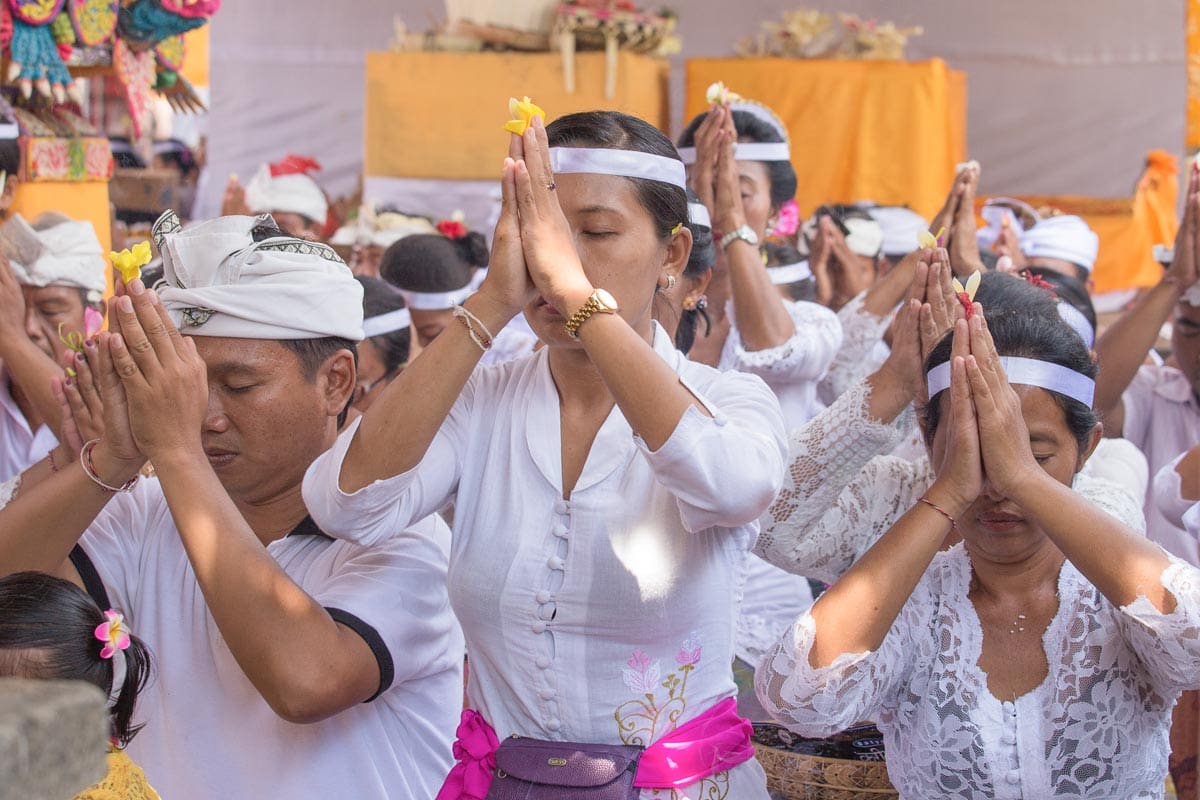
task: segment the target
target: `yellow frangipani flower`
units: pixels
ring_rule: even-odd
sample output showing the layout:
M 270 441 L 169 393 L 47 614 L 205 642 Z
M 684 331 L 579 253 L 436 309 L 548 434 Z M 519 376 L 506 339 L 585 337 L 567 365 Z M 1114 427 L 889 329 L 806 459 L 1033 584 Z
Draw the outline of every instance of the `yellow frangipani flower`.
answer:
M 927 231 L 921 231 L 918 235 L 918 242 L 920 247 L 924 249 L 936 249 L 940 244 L 941 239 L 945 232 L 945 227 L 941 227 L 936 236 Z
M 545 112 L 540 107 L 533 103 L 529 96 L 525 96 L 520 100 L 510 97 L 509 106 L 510 115 L 514 118 L 504 125 L 504 130 L 519 136 L 523 135 L 531 123 L 534 117 L 545 119 Z
M 718 81 L 710 85 L 706 91 L 706 100 L 709 105 L 724 105 L 741 101 L 742 97 L 737 93 L 731 90 L 722 82 Z
M 119 252 L 110 252 L 110 257 L 113 265 L 121 275 L 123 282 L 127 284 L 140 277 L 140 268 L 148 264 L 152 258 L 152 251 L 149 241 L 143 241 L 132 248 L 123 250 Z

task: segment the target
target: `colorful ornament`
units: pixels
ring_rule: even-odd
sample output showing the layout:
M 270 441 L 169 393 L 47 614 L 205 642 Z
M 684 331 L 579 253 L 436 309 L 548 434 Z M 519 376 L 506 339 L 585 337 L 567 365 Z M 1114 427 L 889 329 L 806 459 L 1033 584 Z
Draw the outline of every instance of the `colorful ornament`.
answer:
M 69 16 L 81 46 L 97 46 L 110 40 L 116 31 L 119 11 L 119 0 L 69 0 L 68 9 Z
M 981 273 L 976 270 L 967 280 L 965 286 L 956 278 L 952 280 L 952 285 L 958 299 L 965 311 L 966 319 L 970 320 L 974 312 L 973 306 L 974 298 L 981 281 Z

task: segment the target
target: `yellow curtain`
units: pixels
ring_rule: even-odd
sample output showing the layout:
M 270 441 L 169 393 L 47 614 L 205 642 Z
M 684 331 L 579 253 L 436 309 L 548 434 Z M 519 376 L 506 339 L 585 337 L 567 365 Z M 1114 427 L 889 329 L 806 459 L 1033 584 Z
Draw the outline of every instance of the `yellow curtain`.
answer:
M 906 203 L 928 218 L 936 214 L 953 179 L 955 164 L 966 160 L 966 76 L 937 59 L 919 62 L 723 58 L 687 61 L 686 122 L 706 109 L 705 89 L 717 80 L 744 97 L 765 104 L 778 114 L 789 132 L 799 183 L 797 201 L 806 216 L 822 203 L 870 200 L 885 204 Z

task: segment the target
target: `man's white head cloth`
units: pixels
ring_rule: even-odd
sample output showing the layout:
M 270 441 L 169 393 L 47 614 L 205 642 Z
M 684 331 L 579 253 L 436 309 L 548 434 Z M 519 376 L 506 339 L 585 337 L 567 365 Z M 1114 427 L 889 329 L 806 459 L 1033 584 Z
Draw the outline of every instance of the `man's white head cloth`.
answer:
M 255 228 L 274 223 L 269 216 L 225 216 L 182 231 L 177 215 L 169 210 L 155 223 L 152 233 L 163 257 L 164 277 L 157 291 L 174 322 L 185 335 L 278 340 L 290 340 L 335 337 L 358 341 L 363 339 L 363 288 L 330 246 L 280 235 L 255 242 Z
M 41 256 L 31 265 L 13 264 L 13 271 L 20 284 L 33 287 L 66 286 L 87 290 L 90 301 L 98 301 L 106 287 L 106 263 L 101 246 L 91 223 L 82 221 L 68 221 L 35 233 L 42 247 Z
M 1027 258 L 1042 257 L 1060 259 L 1077 265 L 1090 272 L 1094 268 L 1099 246 L 1099 237 L 1080 217 L 1072 215 L 1060 215 L 1043 219 L 1021 236 L 1021 248 Z
M 245 201 L 250 210 L 256 214 L 269 213 L 295 213 L 315 223 L 324 224 L 328 215 L 328 203 L 324 193 L 307 172 L 321 167 L 313 160 L 294 156 L 290 156 L 277 164 L 262 165 L 245 188 Z
M 864 209 L 882 228 L 882 254 L 889 256 L 904 256 L 917 249 L 919 233 L 928 229 L 929 224 L 922 216 L 908 208 L 900 206 L 874 206 Z

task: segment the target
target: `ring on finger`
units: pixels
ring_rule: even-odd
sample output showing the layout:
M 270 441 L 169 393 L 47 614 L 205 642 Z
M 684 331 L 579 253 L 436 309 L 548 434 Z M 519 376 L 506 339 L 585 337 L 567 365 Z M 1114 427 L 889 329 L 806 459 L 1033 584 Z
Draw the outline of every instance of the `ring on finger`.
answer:
M 556 188 L 556 182 L 552 180 L 547 184 L 546 185 L 547 190 L 554 191 Z

